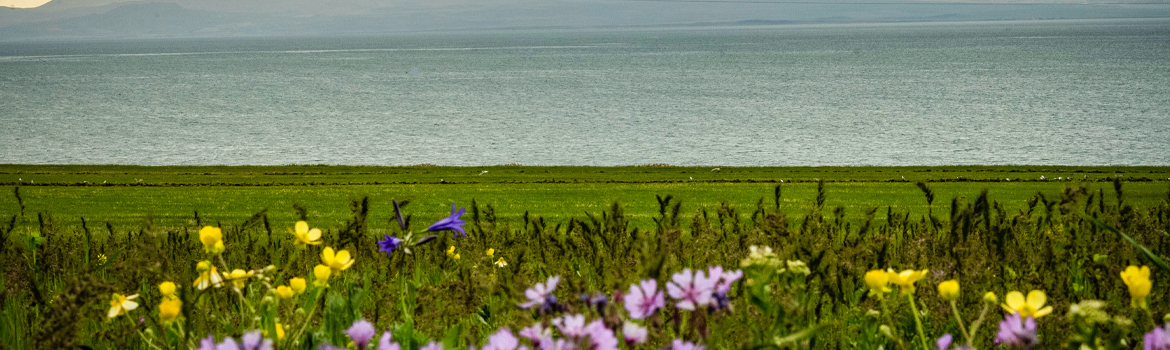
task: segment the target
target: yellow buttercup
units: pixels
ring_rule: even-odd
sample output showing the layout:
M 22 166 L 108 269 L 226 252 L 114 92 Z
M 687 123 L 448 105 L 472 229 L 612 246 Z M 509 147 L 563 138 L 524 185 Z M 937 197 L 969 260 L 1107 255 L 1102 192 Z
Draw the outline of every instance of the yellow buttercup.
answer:
M 1047 300 L 1047 296 L 1043 291 L 1037 290 L 1033 290 L 1025 297 L 1022 292 L 1017 291 L 1013 291 L 1007 294 L 1005 298 L 1005 304 L 1000 304 L 1006 312 L 1019 314 L 1022 318 L 1027 317 L 1039 318 L 1051 313 L 1053 309 L 1051 306 L 1045 306 Z

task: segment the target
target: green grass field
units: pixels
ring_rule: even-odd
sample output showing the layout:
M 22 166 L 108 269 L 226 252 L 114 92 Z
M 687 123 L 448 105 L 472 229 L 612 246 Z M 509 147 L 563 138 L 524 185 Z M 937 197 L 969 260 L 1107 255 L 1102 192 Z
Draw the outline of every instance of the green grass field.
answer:
M 371 221 L 384 223 L 390 219 L 390 199 L 407 200 L 420 221 L 432 221 L 444 216 L 452 202 L 463 208 L 474 200 L 481 205 L 491 205 L 505 222 L 520 222 L 525 213 L 556 223 L 602 211 L 614 202 L 622 203 L 635 228 L 653 225 L 651 217 L 658 214 L 657 196 L 671 195 L 682 201 L 684 217 L 689 218 L 698 209 L 712 210 L 725 201 L 745 217 L 751 215 L 760 199 L 771 208 L 774 188 L 781 185 L 781 209 L 790 215 L 805 214 L 815 203 L 817 178 L 826 181 L 826 208 L 845 207 L 847 218 L 858 219 L 865 208 L 891 209 L 917 217 L 926 212 L 928 204 L 915 182 L 926 181 L 936 193 L 935 208 L 946 211 L 954 197 L 973 198 L 986 188 L 992 200 L 1001 201 L 1009 210 L 1021 210 L 1037 192 L 1054 201 L 1068 182 L 1056 178 L 1071 178 L 1112 195 L 1111 178 L 1123 178 L 1128 202 L 1146 208 L 1164 199 L 1169 188 L 1170 167 L 1079 167 L 1023 166 L 734 168 L 654 167 L 369 167 L 341 166 L 211 167 L 66 166 L 0 165 L 0 190 L 10 194 L 18 183 L 28 213 L 49 213 L 64 223 L 77 223 L 83 217 L 92 222 L 108 222 L 119 227 L 140 225 L 149 215 L 157 226 L 169 227 L 193 225 L 195 210 L 206 220 L 237 223 L 266 208 L 274 222 L 294 221 L 293 203 L 309 208 L 309 217 L 326 228 L 341 226 L 350 216 L 348 205 L 351 200 L 369 196 L 372 208 Z M 9 196 L 0 202 L 0 212 L 11 213 L 20 209 L 13 196 Z
M 977 348 L 990 349 L 1000 316 L 1000 305 L 983 302 L 982 293 L 1042 290 L 1055 311 L 1038 322 L 1042 348 L 1079 348 L 1084 343 L 1127 349 L 1170 311 L 1163 260 L 1170 246 L 1170 167 L 1040 167 L 1022 166 L 757 168 L 619 167 L 353 167 L 349 166 L 177 167 L 0 165 L 0 259 L 9 263 L 0 266 L 0 349 L 193 349 L 210 334 L 218 341 L 253 331 L 288 332 L 279 349 L 316 349 L 321 343 L 346 344 L 345 328 L 360 318 L 391 331 L 404 350 L 416 350 L 433 340 L 451 349 L 476 348 L 499 330 L 517 330 L 539 323 L 550 328 L 555 317 L 581 314 L 614 331 L 630 320 L 614 292 L 649 278 L 664 286 L 680 271 L 720 266 L 746 272 L 724 296 L 728 305 L 687 311 L 670 303 L 652 317 L 636 321 L 651 330 L 647 344 L 623 346 L 627 350 L 659 350 L 682 338 L 716 349 L 916 349 L 944 334 L 962 334 L 952 312 L 962 311 L 967 323 L 991 309 L 984 332 L 970 336 Z M 913 298 L 923 314 L 911 309 L 906 295 L 881 297 L 863 276 L 886 268 L 920 271 Z M 1148 312 L 1133 307 L 1131 290 L 1119 277 L 1129 266 L 1154 266 Z M 552 276 L 563 277 L 552 312 L 519 309 L 528 289 Z M 1097 299 L 1109 306 L 1110 324 L 1086 325 L 1083 319 L 1063 316 L 1073 303 Z M 429 224 L 448 216 L 451 204 L 466 208 L 466 237 L 424 232 Z M 302 215 L 294 207 L 303 206 L 308 223 L 325 231 L 319 245 L 304 245 L 288 231 Z M 240 287 L 197 288 L 212 265 L 224 273 L 238 268 Z M 164 320 L 162 282 L 178 285 L 182 314 Z M 292 285 L 293 276 L 326 282 L 294 296 L 278 296 L 276 285 Z M 347 250 L 357 260 L 351 269 L 336 268 L 324 257 L 325 247 Z M 138 294 L 139 309 L 109 317 L 111 299 Z M 951 308 L 936 290 L 941 281 L 958 280 L 964 290 Z M 387 255 L 375 243 L 385 233 L 411 242 Z M 402 211 L 414 218 L 403 228 L 393 219 L 392 199 L 410 202 Z M 197 233 L 205 226 L 222 228 L 221 252 Z M 606 309 L 586 305 L 579 295 L 599 292 L 614 301 Z M 368 216 L 351 210 L 351 202 L 369 198 Z M 1129 234 L 1147 253 L 1091 219 Z M 776 255 L 753 257 L 754 246 L 775 247 Z M 674 198 L 662 213 L 658 196 Z M 919 182 L 935 195 L 930 206 Z M 438 238 L 415 245 L 428 233 Z M 334 274 L 317 277 L 319 267 Z

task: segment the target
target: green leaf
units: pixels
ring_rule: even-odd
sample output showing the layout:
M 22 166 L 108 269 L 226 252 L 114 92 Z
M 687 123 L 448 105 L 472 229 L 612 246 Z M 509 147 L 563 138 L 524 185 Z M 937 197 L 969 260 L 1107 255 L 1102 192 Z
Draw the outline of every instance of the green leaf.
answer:
M 1108 231 L 1116 233 L 1121 236 L 1133 246 L 1138 249 L 1157 266 L 1165 273 L 1170 273 L 1170 267 L 1159 257 L 1144 246 L 1136 242 L 1134 239 L 1099 220 L 1088 216 L 1083 213 L 1078 213 L 1084 218 L 1092 222 L 1098 226 Z

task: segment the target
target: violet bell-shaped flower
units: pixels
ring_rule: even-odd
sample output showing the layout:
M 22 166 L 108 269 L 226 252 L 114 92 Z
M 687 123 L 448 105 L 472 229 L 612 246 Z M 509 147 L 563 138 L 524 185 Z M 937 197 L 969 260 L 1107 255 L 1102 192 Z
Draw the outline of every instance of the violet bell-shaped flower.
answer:
M 521 308 L 528 309 L 539 305 L 542 313 L 556 306 L 556 296 L 552 294 L 555 290 L 560 278 L 559 276 L 548 277 L 548 279 L 545 283 L 538 283 L 533 287 L 525 291 L 525 295 L 530 301 L 518 304 Z
M 673 298 L 679 300 L 676 304 L 677 308 L 691 311 L 695 310 L 697 306 L 708 305 L 712 300 L 712 293 L 718 280 L 718 275 L 713 279 L 709 277 L 702 271 L 693 271 L 689 269 L 684 269 L 683 271 L 672 275 L 672 282 L 668 282 L 666 287 L 669 295 Z
M 1034 317 L 1029 317 L 1022 319 L 1019 314 L 1012 313 L 1006 315 L 1005 319 L 999 323 L 999 330 L 994 341 L 995 344 L 1004 344 L 1010 347 L 1025 349 L 1031 349 L 1039 343 L 1036 333 L 1036 323 Z
M 365 350 L 369 343 L 376 334 L 376 330 L 372 324 L 364 319 L 359 319 L 352 324 L 345 332 L 351 339 L 357 348 L 359 350 Z
M 395 249 L 401 246 L 403 242 L 403 240 L 394 236 L 384 235 L 384 239 L 377 241 L 380 251 L 388 255 L 390 255 L 393 251 Z
M 1144 335 L 1143 350 L 1170 350 L 1170 324 L 1166 324 L 1163 328 L 1156 327 Z
M 457 211 L 454 203 L 452 203 L 451 215 L 448 217 L 440 220 L 428 227 L 426 231 L 435 231 L 450 230 L 454 232 L 454 236 L 457 237 L 461 236 L 466 237 L 466 234 L 462 226 L 466 223 L 459 218 L 465 212 L 465 208 L 462 208 Z
M 631 284 L 628 294 L 624 296 L 624 301 L 625 307 L 631 319 L 643 319 L 653 314 L 656 310 L 665 306 L 664 293 L 657 289 L 657 281 L 652 279 L 646 279 L 637 284 Z

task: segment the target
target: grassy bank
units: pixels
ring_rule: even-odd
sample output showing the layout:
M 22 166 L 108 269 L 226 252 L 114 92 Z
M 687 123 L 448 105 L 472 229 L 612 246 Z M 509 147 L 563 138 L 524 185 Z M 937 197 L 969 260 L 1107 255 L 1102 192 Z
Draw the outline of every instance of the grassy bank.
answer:
M 207 335 L 239 337 L 250 330 L 287 330 L 289 337 L 277 343 L 279 349 L 315 349 L 319 343 L 346 344 L 345 328 L 359 318 L 391 331 L 404 350 L 416 350 L 433 339 L 454 350 L 478 346 L 501 328 L 515 330 L 576 313 L 602 321 L 613 331 L 630 319 L 613 292 L 648 278 L 663 286 L 683 269 L 744 268 L 747 274 L 726 293 L 729 307 L 683 310 L 670 302 L 652 317 L 635 321 L 651 331 L 646 344 L 621 347 L 628 350 L 657 350 L 680 338 L 712 349 L 810 348 L 825 349 L 915 348 L 946 333 L 965 332 L 950 313 L 957 309 L 970 320 L 989 308 L 993 311 L 983 332 L 972 336 L 976 348 L 991 348 L 996 322 L 1003 317 L 998 306 L 981 302 L 984 292 L 1044 291 L 1055 313 L 1038 321 L 1043 348 L 1078 347 L 1081 341 L 1111 345 L 1134 344 L 1170 310 L 1166 273 L 1156 269 L 1146 311 L 1132 307 L 1126 285 L 1116 276 L 1129 265 L 1154 265 L 1144 252 L 1088 219 L 1095 218 L 1126 233 L 1161 257 L 1170 249 L 1170 191 L 1165 168 L 984 167 L 911 168 L 684 168 L 664 167 L 590 168 L 492 167 L 487 168 L 239 167 L 0 166 L 5 199 L 0 199 L 0 254 L 6 263 L 1 277 L 0 334 L 4 349 L 58 348 L 189 349 Z M 924 312 L 912 312 L 905 296 L 878 299 L 862 278 L 868 270 L 926 270 L 912 300 Z M 448 216 L 451 203 L 466 208 L 466 239 L 440 231 L 436 240 L 384 254 L 374 242 L 386 235 L 421 237 L 429 224 Z M 265 279 L 245 277 L 241 287 L 197 288 L 199 260 L 219 268 L 255 271 Z M 553 276 L 562 276 L 556 307 L 547 313 L 518 308 L 526 289 Z M 1072 304 L 1085 300 L 1102 300 L 1113 323 L 1092 325 L 1102 332 L 1081 336 L 1079 319 L 1063 316 Z M 311 283 L 325 247 L 349 250 L 357 259 L 352 268 L 336 269 L 325 285 Z M 174 320 L 163 320 L 159 283 L 178 284 L 183 313 Z M 321 245 L 305 245 L 286 232 L 301 218 L 324 231 Z M 112 293 L 139 294 L 140 308 L 114 318 L 107 317 Z M 273 286 L 290 284 L 294 276 L 310 279 L 310 291 L 276 301 Z M 960 281 L 963 292 L 952 310 L 934 286 L 950 278 Z M 223 253 L 210 251 L 197 233 L 204 225 L 222 228 Z M 606 309 L 587 306 L 578 295 L 601 292 L 612 301 Z M 765 264 L 749 264 L 752 245 L 776 248 Z M 395 221 L 391 200 L 407 201 L 404 224 Z M 805 263 L 809 273 L 780 272 L 778 265 Z

